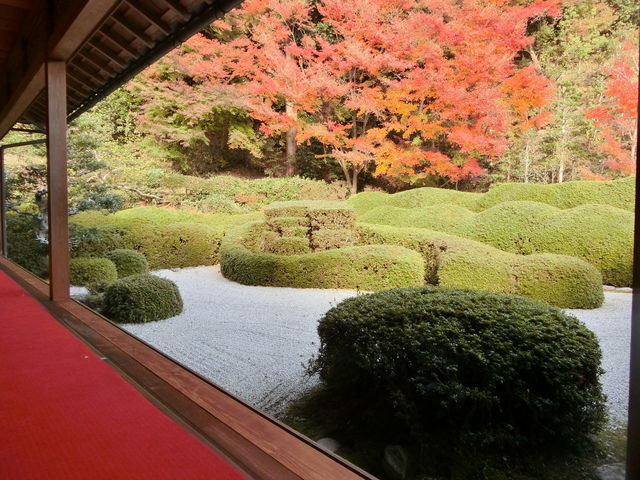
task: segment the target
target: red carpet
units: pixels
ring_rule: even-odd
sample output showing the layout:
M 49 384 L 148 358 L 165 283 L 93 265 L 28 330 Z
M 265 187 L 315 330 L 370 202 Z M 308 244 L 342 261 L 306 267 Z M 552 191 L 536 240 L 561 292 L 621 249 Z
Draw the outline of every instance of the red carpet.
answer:
M 54 319 L 34 299 L 0 271 L 0 480 L 59 479 L 123 480 L 146 479 L 214 479 L 235 480 L 245 478 L 202 444 L 187 431 L 167 417 Z

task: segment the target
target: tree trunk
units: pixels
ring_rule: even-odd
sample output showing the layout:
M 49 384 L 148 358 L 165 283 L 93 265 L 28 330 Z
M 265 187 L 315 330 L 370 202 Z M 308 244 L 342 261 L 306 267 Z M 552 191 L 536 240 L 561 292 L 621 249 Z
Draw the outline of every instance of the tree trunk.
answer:
M 351 181 L 350 190 L 352 195 L 357 193 L 358 187 L 358 178 L 359 172 L 356 166 L 354 166 L 353 169 Z
M 294 125 L 288 128 L 286 135 L 286 163 L 285 176 L 293 176 L 296 172 L 296 160 L 297 144 L 296 140 L 297 136 L 297 129 Z M 287 100 L 286 105 L 286 113 L 293 121 L 297 120 L 297 113 L 291 102 Z
M 525 134 L 525 148 L 523 153 L 524 169 L 524 183 L 529 183 L 530 157 L 530 137 Z
M 562 120 L 561 125 L 560 140 L 557 145 L 559 162 L 558 173 L 558 183 L 563 183 L 564 179 L 564 171 L 566 166 L 566 162 L 567 126 L 567 119 L 566 112 L 564 109 L 562 112 Z

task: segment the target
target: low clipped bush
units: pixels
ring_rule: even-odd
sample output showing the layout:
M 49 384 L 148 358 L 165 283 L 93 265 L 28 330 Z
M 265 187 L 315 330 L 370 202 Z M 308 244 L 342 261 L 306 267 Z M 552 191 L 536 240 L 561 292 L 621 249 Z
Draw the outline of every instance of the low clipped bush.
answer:
M 332 288 L 355 289 L 374 291 L 403 286 L 421 285 L 424 280 L 424 263 L 422 257 L 416 252 L 399 246 L 381 245 L 350 247 L 297 255 L 276 255 L 258 252 L 258 246 L 264 234 L 265 227 L 263 223 L 256 222 L 243 225 L 229 232 L 222 241 L 220 259 L 221 271 L 226 278 L 247 285 L 255 285 L 306 288 Z
M 142 219 L 137 216 L 125 217 L 115 215 L 105 216 L 82 218 L 79 223 L 74 223 L 71 236 L 71 248 L 72 256 L 104 256 L 108 252 L 119 249 L 130 249 L 138 251 L 145 256 L 151 269 L 176 268 L 204 265 L 213 265 L 218 263 L 220 242 L 224 233 L 224 228 L 220 226 L 213 226 L 197 222 L 157 223 Z M 170 218 L 174 218 L 170 212 Z
M 311 373 L 318 373 L 341 409 L 337 412 L 344 424 L 375 431 L 384 438 L 409 438 L 418 445 L 424 465 L 433 466 L 433 459 L 439 459 L 447 469 L 452 463 L 469 467 L 469 460 L 484 457 L 503 462 L 503 455 L 549 446 L 576 447 L 588 443 L 590 437 L 602 428 L 606 419 L 605 398 L 599 381 L 601 352 L 595 335 L 576 319 L 547 304 L 515 296 L 505 296 L 484 292 L 434 287 L 419 287 L 393 290 L 347 299 L 327 312 L 319 323 L 320 351 L 311 366 Z
M 597 308 L 603 303 L 602 276 L 595 267 L 580 259 L 559 255 L 520 255 L 509 253 L 479 242 L 425 229 L 401 228 L 378 225 L 360 224 L 358 228 L 358 245 L 385 244 L 400 245 L 421 253 L 425 263 L 425 279 L 427 283 L 449 287 L 488 291 L 503 294 L 517 294 L 545 301 L 561 308 Z
M 115 265 L 117 270 L 118 278 L 122 278 L 133 275 L 147 273 L 149 269 L 149 265 L 144 255 L 136 251 L 128 249 L 116 249 L 105 254 L 105 258 L 111 260 Z
M 80 257 L 70 259 L 70 280 L 72 285 L 79 286 L 85 286 L 100 283 L 110 283 L 116 280 L 118 277 L 116 266 L 112 261 L 106 258 L 90 257 Z
M 357 218 L 360 222 L 403 227 L 425 228 L 445 232 L 452 232 L 456 230 L 461 223 L 467 219 L 475 216 L 476 214 L 467 208 L 457 205 L 444 204 L 440 205 L 409 209 L 391 206 L 383 206 L 372 209 Z
M 478 204 L 479 209 L 485 209 L 507 201 L 533 201 L 547 204 L 564 209 L 571 208 L 585 204 L 598 204 L 607 205 L 631 211 L 634 209 L 635 189 L 635 177 L 627 177 L 618 180 L 608 181 L 576 181 L 553 184 L 507 183 L 493 185 L 487 193 L 483 195 Z
M 103 301 L 103 314 L 117 323 L 142 323 L 160 320 L 172 317 L 181 313 L 183 309 L 183 302 L 179 291 L 175 283 L 169 280 L 148 274 L 138 274 L 119 279 L 106 288 Z
M 532 233 L 561 210 L 543 203 L 527 201 L 514 201 L 502 203 L 467 218 L 449 231 L 458 235 L 484 243 L 505 251 L 516 253 L 532 253 L 531 248 L 528 244 Z
M 144 232 L 139 244 L 135 248 L 145 256 L 151 269 L 170 268 L 180 268 L 204 265 L 213 265 L 218 263 L 220 242 L 225 232 L 221 228 L 198 223 L 190 223 L 189 222 L 158 225 Z
M 553 253 L 568 255 L 583 259 L 599 269 L 606 284 L 623 287 L 631 286 L 633 255 L 633 227 L 634 217 L 632 212 L 605 205 L 587 205 L 560 211 L 536 228 L 532 233 L 529 240 L 529 251 Z

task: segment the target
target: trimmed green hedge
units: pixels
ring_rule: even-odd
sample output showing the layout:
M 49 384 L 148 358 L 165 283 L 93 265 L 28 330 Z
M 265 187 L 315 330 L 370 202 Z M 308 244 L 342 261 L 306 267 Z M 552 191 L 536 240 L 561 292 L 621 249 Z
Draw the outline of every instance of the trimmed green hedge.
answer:
M 391 195 L 379 192 L 365 192 L 354 195 L 346 201 L 353 206 L 360 215 L 374 208 L 382 206 L 393 206 L 403 208 L 417 208 L 435 205 L 448 204 L 457 205 L 473 211 L 478 210 L 478 203 L 484 194 L 468 192 L 463 192 L 449 189 L 428 187 L 423 187 L 404 191 Z
M 444 204 L 440 205 L 409 209 L 392 206 L 385 206 L 373 208 L 359 217 L 358 220 L 364 223 L 368 223 L 401 227 L 425 228 L 445 232 L 453 232 L 466 219 L 474 217 L 476 214 L 467 208 L 457 205 Z
M 597 267 L 602 273 L 604 283 L 616 286 L 630 286 L 632 279 L 633 247 L 633 228 L 634 216 L 632 212 L 605 205 L 583 205 L 578 207 L 561 211 L 547 220 L 531 233 L 529 243 L 530 251 L 555 253 L 569 255 L 580 258 Z
M 502 251 L 488 245 L 471 240 L 424 229 L 403 228 L 368 224 L 358 224 L 359 245 L 383 244 L 400 245 L 421 253 L 425 262 L 426 282 L 448 287 L 463 288 L 506 294 L 517 294 L 546 301 L 561 308 L 597 308 L 603 303 L 602 276 L 596 268 L 580 259 L 557 255 L 518 255 Z
M 110 260 L 115 264 L 118 274 L 118 278 L 122 278 L 133 275 L 147 273 L 149 269 L 149 265 L 144 255 L 136 251 L 128 249 L 117 249 L 105 254 L 105 257 Z
M 226 278 L 247 285 L 256 285 L 303 288 L 336 288 L 374 291 L 403 286 L 419 285 L 423 283 L 424 275 L 424 262 L 417 252 L 396 246 L 382 245 L 350 247 L 298 255 L 276 255 L 256 252 L 264 232 L 264 224 L 257 222 L 243 225 L 229 232 L 222 241 L 220 260 L 222 273 Z
M 181 313 L 183 309 L 183 303 L 178 289 L 173 281 L 147 274 L 139 274 L 117 280 L 106 288 L 104 295 L 103 314 L 114 321 L 121 323 L 142 323 L 160 320 L 172 317 Z
M 328 311 L 320 321 L 318 331 L 321 342 L 319 355 L 311 365 L 310 373 L 319 373 L 337 405 L 335 423 L 349 425 L 385 438 L 412 438 L 419 446 L 421 464 L 429 470 L 436 465 L 443 468 L 449 479 L 451 465 L 461 465 L 462 478 L 490 478 L 474 470 L 487 466 L 483 459 L 505 464 L 505 455 L 522 454 L 523 449 L 559 446 L 576 448 L 590 444 L 590 437 L 600 431 L 606 420 L 606 401 L 600 382 L 601 353 L 596 336 L 576 319 L 547 304 L 518 297 L 446 288 L 423 287 L 392 290 L 348 299 Z
M 222 227 L 190 222 L 159 224 L 134 218 L 126 219 L 111 217 L 102 224 L 91 227 L 75 224 L 71 236 L 71 250 L 73 256 L 104 256 L 107 252 L 119 249 L 130 249 L 138 251 L 145 256 L 151 269 L 176 268 L 204 265 L 213 265 L 218 263 L 220 242 L 224 234 Z
M 479 209 L 486 209 L 503 202 L 523 200 L 545 203 L 563 209 L 570 208 L 585 204 L 602 204 L 633 211 L 634 207 L 635 185 L 635 177 L 628 177 L 611 181 L 575 181 L 556 184 L 534 184 L 514 183 L 494 184 L 488 192 L 482 196 L 478 203 Z
M 99 283 L 108 284 L 114 282 L 118 277 L 116 266 L 112 261 L 106 258 L 84 257 L 72 258 L 70 261 L 70 281 L 72 285 L 79 286 L 85 286 Z
M 514 201 L 500 204 L 469 217 L 462 221 L 455 227 L 448 231 L 460 236 L 482 242 L 502 250 L 514 253 L 534 253 L 529 244 L 532 233 L 561 210 L 547 204 L 528 201 Z

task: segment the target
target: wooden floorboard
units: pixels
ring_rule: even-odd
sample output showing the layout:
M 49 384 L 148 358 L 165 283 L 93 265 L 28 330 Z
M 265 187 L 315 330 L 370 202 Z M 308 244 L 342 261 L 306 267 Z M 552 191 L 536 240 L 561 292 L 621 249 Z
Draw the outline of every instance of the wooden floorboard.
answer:
M 113 366 L 126 379 L 169 416 L 189 429 L 213 450 L 251 478 L 270 480 L 328 480 L 375 479 L 372 476 L 320 447 L 305 437 L 260 412 L 167 357 L 82 305 L 72 300 L 56 303 L 48 300 L 48 284 L 0 256 L 0 268 L 20 284 L 59 321 Z

